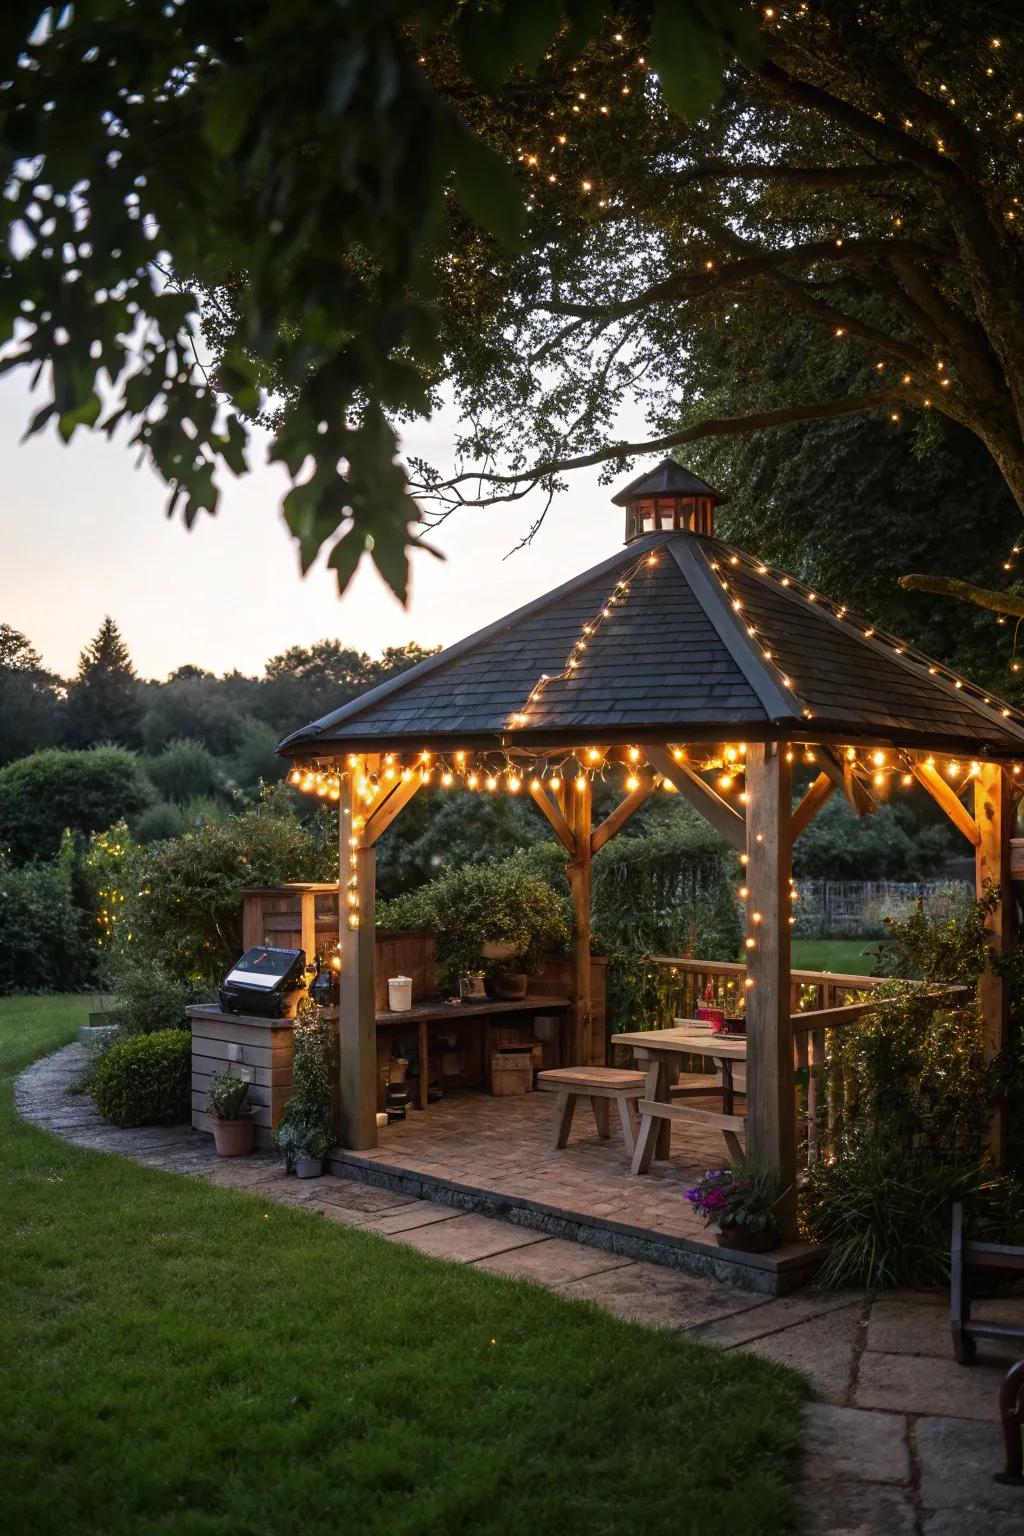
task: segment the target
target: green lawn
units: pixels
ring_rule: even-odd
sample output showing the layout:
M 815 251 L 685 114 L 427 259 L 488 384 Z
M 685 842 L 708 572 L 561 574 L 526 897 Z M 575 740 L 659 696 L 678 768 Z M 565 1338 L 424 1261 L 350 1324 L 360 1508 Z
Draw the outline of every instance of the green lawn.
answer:
M 631 1530 L 686 1536 L 722 1531 L 778 1536 L 795 1528 L 792 1474 L 802 1387 L 783 1369 L 617 1321 L 596 1308 L 469 1269 L 452 1267 L 319 1218 L 71 1147 L 19 1122 L 11 1110 L 10 1077 L 30 1060 L 68 1040 L 87 1009 L 85 999 L 0 999 L 0 1529 L 11 1536 L 336 1536 L 389 1533 L 597 1536 Z
M 792 964 L 795 969 L 824 970 L 853 975 L 870 975 L 875 963 L 874 955 L 882 941 L 869 939 L 831 939 L 809 940 L 794 939 L 792 945 Z

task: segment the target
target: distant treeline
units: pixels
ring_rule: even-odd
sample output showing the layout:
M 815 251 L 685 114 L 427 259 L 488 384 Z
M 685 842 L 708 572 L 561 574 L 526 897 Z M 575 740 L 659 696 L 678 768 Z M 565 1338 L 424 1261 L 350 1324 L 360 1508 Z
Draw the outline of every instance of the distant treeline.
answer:
M 406 669 L 431 653 L 414 644 L 388 648 L 376 658 L 331 639 L 307 647 L 294 647 L 268 660 L 263 676 L 248 676 L 236 671 L 218 677 L 196 665 L 181 666 L 162 682 L 140 680 L 116 623 L 107 617 L 93 640 L 83 649 L 75 676 L 66 680 L 45 669 L 29 637 L 0 622 L 0 766 L 47 746 L 82 748 L 110 743 L 155 757 L 177 740 L 197 741 L 217 758 L 230 759 L 242 753 L 249 767 L 260 764 L 256 778 L 276 779 L 284 766 L 274 755 L 275 744 L 289 731 L 336 708 L 368 688 Z

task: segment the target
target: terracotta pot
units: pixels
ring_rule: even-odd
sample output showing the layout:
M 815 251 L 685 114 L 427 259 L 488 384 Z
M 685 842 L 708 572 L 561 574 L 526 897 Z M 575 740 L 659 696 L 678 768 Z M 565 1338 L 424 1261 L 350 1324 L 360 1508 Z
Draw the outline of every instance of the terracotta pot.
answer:
M 723 1230 L 716 1230 L 716 1238 L 719 1246 L 742 1252 L 766 1252 L 777 1246 L 778 1238 L 772 1230 L 750 1231 L 741 1226 L 734 1226 Z
M 246 1155 L 252 1152 L 254 1139 L 254 1122 L 251 1115 L 244 1115 L 232 1120 L 213 1118 L 213 1131 L 216 1153 L 222 1157 Z
M 494 997 L 503 1000 L 516 1000 L 524 998 L 527 994 L 529 977 L 524 973 L 504 972 L 496 972 L 491 979 Z

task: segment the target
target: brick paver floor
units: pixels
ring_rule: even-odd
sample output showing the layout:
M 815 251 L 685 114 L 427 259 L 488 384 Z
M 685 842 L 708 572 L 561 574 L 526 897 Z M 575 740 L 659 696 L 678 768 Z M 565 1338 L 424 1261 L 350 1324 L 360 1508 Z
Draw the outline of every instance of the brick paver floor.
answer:
M 1024 1489 L 994 1483 L 1002 1459 L 997 1390 L 1008 1358 L 983 1347 L 978 1365 L 960 1368 L 952 1357 L 944 1296 L 930 1293 L 860 1294 L 805 1291 L 772 1299 L 658 1265 L 638 1262 L 510 1224 L 339 1177 L 302 1181 L 287 1177 L 274 1154 L 218 1161 L 208 1138 L 186 1127 L 121 1130 L 102 1122 L 87 1097 L 67 1095 L 84 1067 L 85 1049 L 73 1044 L 31 1066 L 15 1082 L 15 1102 L 23 1118 L 78 1145 L 121 1155 L 153 1167 L 299 1206 L 315 1217 L 362 1228 L 449 1262 L 467 1263 L 514 1280 L 547 1286 L 564 1296 L 591 1300 L 624 1318 L 680 1330 L 715 1347 L 757 1353 L 804 1370 L 811 1382 L 803 1492 L 808 1536 L 1020 1536 L 1024 1529 Z M 981 1303 L 978 1309 L 1011 1321 L 1024 1321 L 1024 1298 Z

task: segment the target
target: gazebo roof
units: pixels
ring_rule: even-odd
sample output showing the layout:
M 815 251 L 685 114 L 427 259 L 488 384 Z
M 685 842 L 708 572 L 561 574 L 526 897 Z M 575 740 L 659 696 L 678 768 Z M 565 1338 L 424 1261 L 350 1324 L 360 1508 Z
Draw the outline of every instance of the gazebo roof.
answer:
M 677 496 L 711 496 L 719 505 L 727 502 L 729 498 L 709 485 L 702 479 L 670 458 L 666 458 L 652 470 L 645 472 L 630 482 L 612 497 L 613 505 L 626 506 L 635 499 L 662 495 Z
M 534 752 L 597 743 L 794 739 L 895 746 L 976 757 L 1024 757 L 1024 716 L 794 580 L 713 537 L 683 531 L 645 534 L 588 571 L 289 736 L 278 749 L 288 756 L 320 759 L 346 752 L 454 748 Z M 628 499 L 645 493 L 633 482 Z

